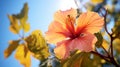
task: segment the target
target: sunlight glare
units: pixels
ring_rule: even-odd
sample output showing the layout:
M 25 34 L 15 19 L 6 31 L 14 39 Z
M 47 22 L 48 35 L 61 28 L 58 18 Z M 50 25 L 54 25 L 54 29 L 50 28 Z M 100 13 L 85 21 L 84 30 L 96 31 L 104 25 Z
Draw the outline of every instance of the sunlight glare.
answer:
M 63 11 L 71 8 L 75 8 L 76 10 L 77 7 L 74 1 L 75 0 L 59 0 L 59 6 L 60 10 L 64 10 Z

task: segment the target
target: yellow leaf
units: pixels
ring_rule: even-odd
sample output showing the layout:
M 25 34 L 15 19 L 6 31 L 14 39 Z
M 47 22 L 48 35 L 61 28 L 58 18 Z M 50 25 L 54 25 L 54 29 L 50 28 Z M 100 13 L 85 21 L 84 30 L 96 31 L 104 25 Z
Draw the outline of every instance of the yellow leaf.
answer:
M 20 30 L 20 26 L 18 22 L 18 19 L 13 15 L 8 15 L 8 17 L 10 21 L 10 28 L 9 26 L 10 31 L 14 33 L 14 34 L 18 34 Z
M 23 9 L 22 9 L 20 14 L 16 15 L 16 16 L 20 21 L 21 26 L 24 31 L 24 32 L 28 32 L 30 29 L 30 25 L 31 24 L 27 23 L 28 17 L 28 8 L 29 10 L 28 5 L 29 4 L 25 3 Z
M 13 14 L 14 18 L 18 19 L 20 23 L 19 23 L 21 28 L 22 28 L 24 32 L 28 32 L 30 29 L 30 25 L 31 24 L 27 23 L 28 17 L 28 8 L 29 10 L 28 5 L 29 4 L 25 3 L 24 6 L 19 14 L 14 15 Z M 10 28 L 11 30 L 11 27 Z
M 104 1 L 102 0 L 90 0 L 95 4 L 102 3 Z
M 27 23 L 22 26 L 24 26 L 23 29 L 26 33 L 27 32 L 30 30 L 30 25 L 31 24 Z
M 28 8 L 29 10 L 28 5 L 29 4 L 25 3 L 24 6 L 19 14 L 18 14 L 14 16 L 18 19 L 20 19 L 20 23 L 22 24 L 26 23 L 26 22 L 28 18 Z
M 31 65 L 30 52 L 28 50 L 27 53 L 25 51 L 26 47 L 25 49 L 25 45 L 21 45 L 23 44 L 19 45 L 16 51 L 15 56 L 16 59 L 20 61 L 19 62 L 23 65 L 25 66 L 23 67 L 30 67 Z M 24 55 L 26 54 L 26 56 Z
M 28 15 L 28 4 L 26 3 L 25 2 L 24 7 L 19 15 L 21 16 L 20 21 L 22 27 L 24 32 L 28 32 L 30 29 L 30 25 L 31 24 L 27 23 Z
M 4 52 L 4 57 L 7 58 L 11 55 L 14 50 L 18 47 L 19 43 L 20 40 L 11 40 L 13 41 L 9 41 L 9 46 L 8 47 Z
M 40 30 L 36 30 L 34 31 L 33 31 L 31 35 L 26 38 L 25 40 L 27 43 L 28 49 L 32 52 L 33 52 L 35 57 L 38 59 L 43 60 L 47 58 L 48 58 L 49 54 L 50 55 L 48 47 L 46 42 L 43 36 L 41 31 Z
M 34 53 L 33 57 L 34 56 L 36 58 L 41 60 L 41 61 L 46 59 L 46 57 L 47 59 L 49 55 L 50 57 L 49 51 L 48 53 L 48 48 L 44 48 L 44 49 L 38 52 L 39 53 Z
M 24 7 L 21 12 L 20 15 L 21 13 L 22 17 L 20 20 L 21 24 L 27 23 L 26 22 L 28 18 L 28 4 L 26 3 L 25 2 Z
M 107 51 L 109 49 L 109 45 L 107 41 L 105 40 L 104 39 L 102 45 Z

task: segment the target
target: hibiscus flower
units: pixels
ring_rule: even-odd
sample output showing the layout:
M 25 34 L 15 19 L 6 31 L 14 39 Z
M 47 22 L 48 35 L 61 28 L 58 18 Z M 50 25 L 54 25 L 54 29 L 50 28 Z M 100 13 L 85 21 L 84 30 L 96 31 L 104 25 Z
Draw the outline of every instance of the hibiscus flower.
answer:
M 97 39 L 94 34 L 95 33 L 99 32 L 102 27 L 104 24 L 104 18 L 99 16 L 98 13 L 94 12 L 90 12 L 90 11 L 80 14 L 81 15 L 77 18 L 76 19 L 77 13 L 78 12 L 74 9 L 70 9 L 66 11 L 60 11 L 60 10 L 55 13 L 53 22 L 49 25 L 48 31 L 46 33 L 46 41 L 47 39 L 48 43 L 52 43 L 56 45 L 56 49 L 55 47 L 54 51 L 57 57 L 62 58 L 60 59 L 64 59 L 67 58 L 70 54 L 70 52 L 75 50 L 77 49 L 81 51 L 88 52 L 92 51 L 94 50 L 94 46 L 97 40 Z

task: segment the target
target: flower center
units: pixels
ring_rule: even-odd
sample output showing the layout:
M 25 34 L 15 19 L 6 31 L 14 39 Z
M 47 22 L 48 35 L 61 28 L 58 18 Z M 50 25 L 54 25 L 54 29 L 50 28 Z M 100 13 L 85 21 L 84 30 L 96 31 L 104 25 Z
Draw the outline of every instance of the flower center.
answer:
M 72 35 L 71 34 L 70 38 L 73 39 L 80 37 L 83 37 L 84 35 L 84 33 L 75 33 L 75 28 L 73 28 L 77 25 L 75 25 L 75 21 L 71 15 L 67 15 L 68 19 L 67 19 L 69 23 L 69 31 L 70 31 Z
M 86 34 L 82 33 L 78 36 L 82 37 Z
M 69 37 L 72 39 L 74 39 L 80 37 L 84 37 L 86 35 L 83 33 L 79 33 L 81 34 L 73 34 Z

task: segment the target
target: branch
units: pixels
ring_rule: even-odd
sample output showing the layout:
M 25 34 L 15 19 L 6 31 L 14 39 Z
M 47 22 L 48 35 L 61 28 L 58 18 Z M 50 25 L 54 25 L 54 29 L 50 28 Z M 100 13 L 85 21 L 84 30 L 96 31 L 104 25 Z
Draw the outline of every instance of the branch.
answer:
M 104 26 L 105 27 L 105 30 L 110 37 L 110 39 L 111 41 L 110 41 L 110 48 L 111 48 L 111 51 L 110 52 L 111 52 L 111 54 L 108 53 L 108 52 L 104 49 L 104 47 L 102 47 L 108 55 L 108 59 L 106 60 L 105 56 L 95 53 L 102 58 L 105 59 L 106 61 L 110 62 L 115 65 L 116 67 L 120 67 L 120 65 L 115 60 L 113 55 L 113 44 L 112 45 L 113 41 L 115 38 L 112 36 L 114 32 L 110 33 L 108 32 L 108 29 L 107 29 L 107 22 L 106 22 L 106 18 L 108 13 L 107 11 L 107 9 L 103 8 L 105 10 L 105 14 L 102 13 L 102 11 L 101 11 L 103 17 L 104 17 L 105 25 Z M 108 60 L 108 59 L 110 59 Z
M 91 53 L 96 55 L 109 62 L 111 61 L 109 60 L 108 57 L 98 53 L 99 52 L 91 51 Z

